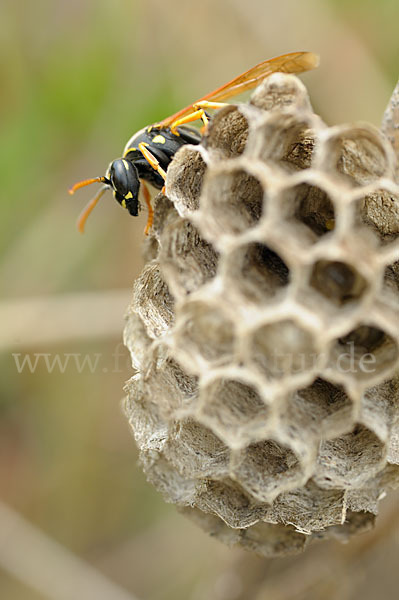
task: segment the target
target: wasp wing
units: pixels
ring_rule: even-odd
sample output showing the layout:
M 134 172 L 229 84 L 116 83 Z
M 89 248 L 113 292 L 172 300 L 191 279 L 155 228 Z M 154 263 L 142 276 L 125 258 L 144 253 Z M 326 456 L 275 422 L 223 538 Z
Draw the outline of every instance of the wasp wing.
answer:
M 295 52 L 282 55 L 262 62 L 253 67 L 220 87 L 197 100 L 197 102 L 205 100 L 212 101 L 221 101 L 242 93 L 253 88 L 264 79 L 275 72 L 294 73 L 300 73 L 317 67 L 319 63 L 319 59 L 316 54 L 309 52 Z M 181 110 L 160 122 L 157 126 L 164 127 L 168 127 L 175 121 L 183 117 L 191 112 L 194 102 Z

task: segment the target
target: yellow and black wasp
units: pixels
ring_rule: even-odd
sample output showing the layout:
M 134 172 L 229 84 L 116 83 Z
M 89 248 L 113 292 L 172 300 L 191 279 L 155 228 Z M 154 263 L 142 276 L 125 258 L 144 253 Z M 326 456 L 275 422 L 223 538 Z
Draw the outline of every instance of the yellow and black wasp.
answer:
M 309 52 L 293 52 L 263 61 L 235 78 L 169 117 L 158 123 L 146 127 L 133 135 L 126 145 L 122 157 L 111 161 L 105 176 L 97 177 L 78 182 L 69 190 L 71 194 L 84 186 L 97 182 L 105 184 L 84 209 L 78 220 L 78 230 L 83 232 L 87 218 L 103 194 L 108 188 L 112 189 L 115 199 L 134 216 L 138 216 L 139 206 L 139 193 L 142 186 L 144 198 L 148 208 L 148 217 L 145 234 L 149 233 L 153 220 L 153 212 L 150 195 L 146 182 L 161 190 L 165 184 L 167 169 L 177 151 L 186 144 L 198 144 L 201 140 L 201 132 L 186 125 L 197 120 L 202 120 L 206 128 L 209 121 L 208 109 L 219 109 L 226 105 L 223 101 L 252 88 L 274 72 L 299 73 L 315 68 L 318 64 L 318 56 Z

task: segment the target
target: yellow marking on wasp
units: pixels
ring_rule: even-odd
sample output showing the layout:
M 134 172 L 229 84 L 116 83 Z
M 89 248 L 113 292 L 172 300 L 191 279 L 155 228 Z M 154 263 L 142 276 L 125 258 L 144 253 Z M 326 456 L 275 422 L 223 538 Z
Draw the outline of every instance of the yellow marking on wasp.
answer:
M 131 147 L 127 149 L 124 154 L 124 157 L 127 156 L 128 153 L 137 151 L 137 148 L 133 147 Z
M 125 208 L 127 208 L 125 199 L 123 199 L 121 203 L 121 205 Z
M 166 140 L 165 139 L 162 135 L 158 135 L 153 138 L 152 142 L 159 144 L 164 144 Z
M 129 165 L 127 161 L 123 159 L 122 160 L 122 161 L 124 165 L 126 170 L 130 169 L 129 168 Z
M 125 199 L 129 199 L 133 197 L 132 192 L 130 191 L 125 195 Z
M 151 125 L 152 126 L 148 126 L 147 129 L 147 133 L 150 133 L 152 130 L 153 126 Z

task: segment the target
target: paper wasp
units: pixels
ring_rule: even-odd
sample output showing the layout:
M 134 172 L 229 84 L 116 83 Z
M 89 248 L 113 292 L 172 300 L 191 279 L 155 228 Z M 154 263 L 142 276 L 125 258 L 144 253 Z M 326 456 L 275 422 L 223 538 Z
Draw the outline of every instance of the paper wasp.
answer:
M 108 188 L 112 189 L 116 200 L 134 216 L 138 216 L 139 204 L 138 198 L 141 185 L 148 210 L 148 218 L 144 234 L 147 234 L 152 225 L 153 213 L 150 196 L 146 183 L 152 184 L 155 188 L 162 189 L 165 184 L 167 169 L 175 154 L 184 144 L 200 144 L 201 134 L 199 130 L 187 126 L 187 124 L 197 120 L 202 120 L 206 128 L 210 118 L 205 109 L 219 109 L 226 105 L 223 101 L 254 87 L 274 72 L 298 73 L 315 68 L 318 64 L 318 56 L 309 52 L 295 52 L 282 55 L 262 62 L 164 120 L 141 130 L 132 136 L 126 145 L 122 157 L 111 162 L 105 176 L 97 177 L 78 182 L 69 190 L 70 194 L 83 187 L 96 182 L 104 184 L 99 191 L 84 209 L 78 220 L 78 228 L 82 233 L 87 218 L 101 197 Z

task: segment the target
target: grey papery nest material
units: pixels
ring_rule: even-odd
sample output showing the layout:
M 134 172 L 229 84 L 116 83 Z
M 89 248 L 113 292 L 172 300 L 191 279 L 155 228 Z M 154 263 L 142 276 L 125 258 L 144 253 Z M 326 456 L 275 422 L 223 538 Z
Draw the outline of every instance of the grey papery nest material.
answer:
M 314 540 L 334 537 L 343 539 L 372 527 L 380 499 L 399 482 L 399 188 L 395 180 L 396 158 L 390 142 L 379 130 L 368 124 L 328 127 L 313 113 L 305 87 L 294 75 L 273 74 L 256 89 L 249 104 L 228 107 L 217 112 L 201 145 L 182 148 L 168 168 L 166 194 L 156 198 L 154 231 L 146 246 L 147 264 L 135 284 L 124 336 L 137 372 L 127 384 L 126 410 L 140 451 L 141 462 L 147 477 L 165 497 L 216 537 L 270 557 L 299 551 Z

